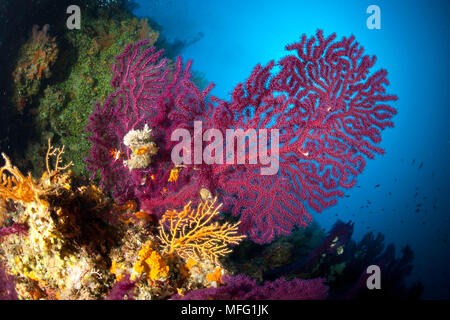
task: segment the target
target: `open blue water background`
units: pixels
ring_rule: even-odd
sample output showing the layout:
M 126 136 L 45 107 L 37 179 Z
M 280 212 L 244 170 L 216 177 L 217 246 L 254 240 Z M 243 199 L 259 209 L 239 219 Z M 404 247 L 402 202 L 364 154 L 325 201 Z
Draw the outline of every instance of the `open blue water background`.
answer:
M 184 0 L 138 1 L 140 6 L 134 12 L 139 16 L 151 17 L 164 28 L 164 33 L 169 39 L 192 40 L 199 39 L 182 50 L 183 58 L 194 60 L 193 69 L 203 72 L 208 80 L 217 84 L 212 94 L 227 100 L 234 86 L 247 78 L 256 63 L 265 63 L 272 59 L 278 59 L 287 54 L 283 46 L 298 40 L 302 33 L 312 36 L 319 29 L 323 29 L 326 35 L 336 31 L 338 38 L 354 34 L 368 54 L 376 54 L 378 59 L 373 71 L 382 67 L 388 70 L 390 83 L 389 92 L 397 94 L 400 99 L 394 104 L 399 114 L 394 118 L 395 128 L 384 131 L 381 147 L 386 148 L 386 154 L 368 162 L 365 170 L 358 180 L 360 187 L 345 191 L 350 197 L 341 199 L 337 205 L 313 216 L 327 230 L 338 219 L 355 221 L 354 239 L 360 239 L 363 234 L 370 230 L 382 232 L 386 237 L 386 242 L 395 242 L 397 250 L 409 243 L 415 254 L 415 267 L 411 280 L 420 279 L 425 285 L 424 298 L 450 298 L 450 259 L 449 255 L 450 203 L 450 151 L 450 85 L 449 80 L 450 72 L 450 32 L 448 19 L 450 1 L 314 1 Z M 381 30 L 369 30 L 366 26 L 366 8 L 373 3 L 381 8 Z

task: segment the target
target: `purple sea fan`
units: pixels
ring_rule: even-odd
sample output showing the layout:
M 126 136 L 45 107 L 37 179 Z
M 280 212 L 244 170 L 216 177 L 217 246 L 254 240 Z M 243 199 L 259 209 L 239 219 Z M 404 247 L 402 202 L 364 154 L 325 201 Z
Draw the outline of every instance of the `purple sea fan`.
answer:
M 162 58 L 163 50 L 157 51 L 154 47 L 144 48 L 148 41 L 144 40 L 133 44 L 129 44 L 122 53 L 116 57 L 117 63 L 112 66 L 113 78 L 110 84 L 114 90 L 102 105 L 98 103 L 90 116 L 87 129 L 90 133 L 89 141 L 93 144 L 90 155 L 86 160 L 88 169 L 94 177 L 99 170 L 101 187 L 105 190 L 113 190 L 114 197 L 120 202 L 131 200 L 151 199 L 151 206 L 146 207 L 150 214 L 153 208 L 164 207 L 164 204 L 181 205 L 194 197 L 193 192 L 186 192 L 182 187 L 189 178 L 189 172 L 185 169 L 176 183 L 167 184 L 173 165 L 170 158 L 171 151 L 174 143 L 170 141 L 170 136 L 175 128 L 188 125 L 194 118 L 196 114 L 192 106 L 192 87 L 189 80 L 190 61 L 184 69 L 181 58 L 177 59 L 172 68 L 169 68 L 168 61 Z M 133 153 L 146 152 L 146 147 L 132 150 L 124 141 L 124 137 L 133 130 L 138 133 L 147 128 L 151 131 L 149 135 L 157 150 L 150 161 L 141 167 L 135 168 L 126 165 Z M 189 104 L 188 118 L 174 113 L 179 109 L 187 108 Z M 203 93 L 195 92 L 204 97 L 212 87 L 208 87 Z
M 171 299 L 192 300 L 283 300 L 319 300 L 326 299 L 328 292 L 328 288 L 324 283 L 325 279 L 314 279 L 310 280 L 294 279 L 290 281 L 286 281 L 283 277 L 272 282 L 266 281 L 262 286 L 258 286 L 255 280 L 243 274 L 235 276 L 224 276 L 223 279 L 225 286 L 194 290 L 187 293 L 182 297 L 179 295 L 174 295 Z
M 384 150 L 375 145 L 381 141 L 381 131 L 394 125 L 391 119 L 397 111 L 387 104 L 398 97 L 385 93 L 388 83 L 386 70 L 380 70 L 370 74 L 370 68 L 374 66 L 376 57 L 363 54 L 364 50 L 353 36 L 336 41 L 335 33 L 326 38 L 320 30 L 311 39 L 303 35 L 300 42 L 285 47 L 297 53 L 286 56 L 276 63 L 272 61 L 265 66 L 257 65 L 245 83 L 238 84 L 234 90 L 230 102 L 219 102 L 215 112 L 222 114 L 232 113 L 232 117 L 220 117 L 220 125 L 244 130 L 265 128 L 278 129 L 280 133 L 279 146 L 279 172 L 271 176 L 260 176 L 261 165 L 230 165 L 222 169 L 218 175 L 210 174 L 217 187 L 221 190 L 225 204 L 231 205 L 233 214 L 240 217 L 241 231 L 248 234 L 253 241 L 260 243 L 271 242 L 276 236 L 289 234 L 295 226 L 306 226 L 312 220 L 311 211 L 320 212 L 336 203 L 338 198 L 343 196 L 343 189 L 354 187 L 357 177 L 364 169 L 366 158 L 373 159 L 376 154 L 382 154 Z M 224 125 L 224 119 L 230 119 Z
M 86 161 L 88 170 L 94 173 L 100 169 L 101 187 L 109 190 L 114 189 L 115 196 L 122 196 L 130 191 L 131 176 L 123 164 L 119 155 L 131 152 L 125 149 L 122 140 L 126 133 L 140 125 L 143 126 L 149 119 L 158 117 L 159 107 L 158 109 L 161 89 L 166 86 L 169 70 L 165 59 L 160 60 L 162 52 L 158 52 L 152 47 L 145 50 L 139 55 L 141 47 L 148 43 L 148 41 L 141 41 L 135 45 L 129 44 L 121 55 L 117 56 L 118 63 L 113 65 L 112 69 L 114 76 L 111 82 L 112 88 L 116 90 L 106 100 L 103 105 L 97 103 L 93 112 L 90 116 L 87 129 L 91 134 L 90 140 L 93 144 L 90 155 Z M 117 156 L 113 157 L 112 150 L 115 150 Z

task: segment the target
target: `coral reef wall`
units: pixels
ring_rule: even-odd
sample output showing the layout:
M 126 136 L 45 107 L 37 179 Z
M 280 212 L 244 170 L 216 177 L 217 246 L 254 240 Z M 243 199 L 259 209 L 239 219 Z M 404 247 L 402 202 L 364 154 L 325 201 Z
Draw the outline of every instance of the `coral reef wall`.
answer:
M 179 57 L 172 72 L 162 54 L 143 42 L 131 44 L 116 58 L 117 62 L 112 69 L 114 77 L 111 83 L 114 91 L 103 104 L 99 103 L 90 117 L 88 128 L 93 147 L 87 161 L 89 169 L 93 175 L 100 171 L 102 188 L 114 191 L 114 197 L 120 201 L 137 200 L 140 208 L 159 219 L 166 205 L 179 206 L 202 192 L 208 196 L 219 196 L 234 216 L 239 216 L 241 222 L 240 229 L 258 243 L 271 242 L 276 236 L 289 234 L 295 226 L 306 226 L 312 219 L 311 212 L 323 210 L 335 204 L 338 198 L 343 196 L 343 189 L 354 187 L 358 175 L 363 171 L 366 161 L 385 151 L 376 145 L 381 142 L 381 131 L 394 125 L 391 119 L 397 111 L 387 104 L 398 97 L 386 93 L 387 71 L 382 69 L 371 74 L 369 69 L 375 64 L 376 56 L 368 56 L 353 36 L 336 41 L 335 33 L 325 38 L 321 30 L 313 37 L 302 36 L 301 41 L 287 46 L 287 50 L 294 50 L 297 55 L 288 55 L 278 62 L 279 71 L 274 71 L 276 63 L 272 61 L 265 66 L 257 65 L 245 83 L 238 84 L 232 94 L 230 103 L 208 95 L 213 84 L 201 92 L 191 81 L 190 62 L 184 67 Z M 271 138 L 270 153 L 279 155 L 279 170 L 272 175 L 261 175 L 266 165 L 255 161 L 250 152 L 248 163 L 240 165 L 235 158 L 220 159 L 211 164 L 202 163 L 192 152 L 199 142 L 202 150 L 208 147 L 204 141 L 197 142 L 208 129 L 215 129 L 224 137 L 228 128 L 244 130 L 278 129 L 280 133 L 279 143 Z M 176 129 L 183 130 L 195 138 L 188 143 L 188 159 L 180 166 L 173 166 L 171 158 L 175 144 L 169 138 Z M 145 145 L 130 147 L 124 138 L 138 130 L 144 130 L 156 148 Z M 195 121 L 201 121 L 203 127 L 196 129 Z M 131 162 L 140 164 L 131 167 Z

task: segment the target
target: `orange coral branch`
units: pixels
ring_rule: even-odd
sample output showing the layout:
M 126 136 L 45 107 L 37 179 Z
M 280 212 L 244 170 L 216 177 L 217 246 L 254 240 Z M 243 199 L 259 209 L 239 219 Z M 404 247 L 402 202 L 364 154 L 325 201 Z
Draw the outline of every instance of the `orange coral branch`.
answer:
M 21 201 L 25 203 L 28 203 L 34 200 L 37 194 L 37 189 L 35 183 L 34 183 L 30 173 L 26 177 L 20 172 L 18 168 L 12 165 L 9 159 L 6 155 L 2 153 L 2 157 L 4 158 L 5 162 L 4 166 L 0 170 L 0 197 L 6 200 L 11 199 L 15 201 Z
M 171 210 L 167 210 L 160 222 L 160 239 L 163 245 L 164 251 L 170 254 L 175 253 L 186 259 L 202 260 L 205 259 L 218 263 L 218 258 L 232 252 L 228 245 L 238 243 L 246 236 L 237 234 L 239 222 L 235 224 L 226 223 L 221 225 L 213 219 L 218 216 L 221 205 L 215 205 L 217 198 L 211 201 L 207 201 L 200 203 L 196 210 L 191 208 L 191 201 L 186 205 L 182 211 Z

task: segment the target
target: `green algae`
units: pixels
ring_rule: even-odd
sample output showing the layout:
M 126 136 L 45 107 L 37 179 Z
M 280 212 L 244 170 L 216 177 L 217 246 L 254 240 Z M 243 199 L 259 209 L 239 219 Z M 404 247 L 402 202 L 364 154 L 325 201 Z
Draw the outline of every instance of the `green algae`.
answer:
M 96 102 L 102 103 L 111 91 L 110 83 L 112 76 L 110 69 L 115 60 L 114 57 L 120 53 L 128 43 L 148 38 L 151 45 L 157 40 L 159 33 L 150 28 L 144 18 L 140 20 L 126 13 L 115 15 L 113 20 L 107 17 L 92 19 L 87 18 L 83 22 L 83 28 L 66 32 L 61 40 L 61 56 L 55 67 L 55 76 L 43 91 L 38 103 L 34 121 L 41 138 L 36 145 L 44 145 L 48 137 L 52 137 L 55 143 L 66 146 L 66 157 L 74 162 L 73 170 L 80 175 L 86 174 L 84 161 L 91 147 L 86 130 L 89 116 Z M 33 162 L 33 172 L 40 172 L 43 149 L 33 144 L 27 148 L 27 157 Z

